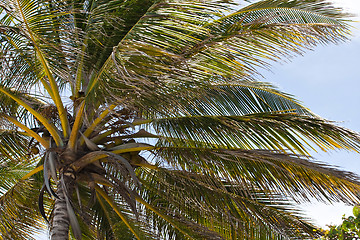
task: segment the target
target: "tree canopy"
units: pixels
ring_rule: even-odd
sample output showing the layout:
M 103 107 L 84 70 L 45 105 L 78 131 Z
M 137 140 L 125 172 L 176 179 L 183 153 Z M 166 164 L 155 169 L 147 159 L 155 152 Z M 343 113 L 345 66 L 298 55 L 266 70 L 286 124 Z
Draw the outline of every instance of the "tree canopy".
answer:
M 340 43 L 347 39 L 349 32 L 346 22 L 347 15 L 324 0 L 264 0 L 256 2 L 223 0 L 0 0 L 0 239 L 32 239 L 35 232 L 48 227 L 52 240 L 77 239 L 307 239 L 321 236 L 321 231 L 302 215 L 295 205 L 314 198 L 321 201 L 355 204 L 359 202 L 360 178 L 356 175 L 316 161 L 309 156 L 312 149 L 324 151 L 339 149 L 360 152 L 360 135 L 314 114 L 293 97 L 261 79 L 260 69 L 269 69 L 272 63 L 299 55 L 319 44 Z
M 328 230 L 324 231 L 324 237 L 320 239 L 329 240 L 352 240 L 360 237 L 360 210 L 359 206 L 354 206 L 353 211 L 353 215 L 355 216 L 350 216 L 346 218 L 345 215 L 342 218 L 343 222 L 337 226 L 335 225 L 331 225 Z

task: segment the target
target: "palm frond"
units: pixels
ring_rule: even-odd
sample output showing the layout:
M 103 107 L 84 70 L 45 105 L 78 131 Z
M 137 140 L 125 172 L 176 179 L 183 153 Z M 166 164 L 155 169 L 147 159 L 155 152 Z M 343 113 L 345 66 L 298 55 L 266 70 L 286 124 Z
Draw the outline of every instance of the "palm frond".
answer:
M 34 233 L 42 232 L 46 227 L 38 211 L 34 211 L 37 207 L 38 192 L 40 191 L 41 186 L 41 182 L 38 182 L 32 179 L 33 180 L 19 181 L 16 184 L 0 197 L 0 239 L 34 239 Z
M 127 34 L 133 27 L 144 15 L 148 10 L 157 1 L 153 0 L 137 0 L 127 1 L 117 0 L 115 1 L 104 1 L 95 4 L 93 3 L 88 5 L 88 19 L 77 19 L 78 21 L 83 23 L 83 30 L 86 34 L 86 36 L 89 40 L 86 51 L 86 67 L 93 67 L 97 69 L 102 66 L 109 57 L 110 56 L 114 46 L 118 45 Z M 83 4 L 78 4 L 78 11 L 83 10 Z
M 191 115 L 205 115 L 240 116 L 257 113 L 280 113 L 291 112 L 303 115 L 308 115 L 313 116 L 313 114 L 297 100 L 292 96 L 278 90 L 270 84 L 263 82 L 252 82 L 230 79 L 230 84 L 214 85 L 210 86 L 202 90 L 199 89 L 199 95 L 196 96 L 191 104 L 188 111 Z M 189 98 L 188 101 L 192 101 Z
M 16 185 L 19 180 L 28 172 L 33 168 L 34 157 L 30 159 L 30 158 L 26 161 L 19 162 L 19 158 L 18 160 L 15 155 L 9 156 L 5 156 L 2 152 L 2 156 L 0 158 L 0 173 L 1 177 L 0 182 L 0 196 L 4 195 L 8 191 L 15 185 Z
M 359 185 L 359 177 L 352 173 L 338 170 L 332 167 L 328 167 L 324 164 L 311 161 L 301 156 L 285 154 L 273 151 L 259 150 L 240 150 L 210 149 L 207 147 L 189 147 L 177 146 L 168 142 L 164 142 L 158 146 L 164 145 L 154 152 L 158 155 L 159 161 L 176 169 L 181 169 L 197 173 L 207 174 L 210 182 L 212 177 L 223 178 L 242 186 L 246 189 L 262 189 L 264 192 L 269 191 L 273 191 L 279 194 L 285 194 L 293 199 L 297 201 L 309 201 L 312 197 L 320 201 L 341 201 L 353 204 L 357 202 L 357 197 Z
M 35 120 L 33 115 L 23 106 L 19 102 L 14 99 L 20 100 L 28 105 L 30 105 L 34 110 L 38 111 L 42 108 L 46 106 L 46 103 L 36 98 L 36 95 L 31 94 L 27 94 L 15 88 L 3 87 L 0 83 L 0 88 L 7 92 L 7 94 L 0 92 L 0 108 L 2 113 L 12 117 L 16 117 L 20 121 L 24 123 L 30 127 L 35 127 Z M 5 118 L 1 116 L 2 120 Z
M 345 128 L 340 127 L 328 121 L 322 119 L 293 114 L 263 113 L 240 116 L 188 116 L 172 118 L 166 118 L 154 120 L 152 124 L 157 134 L 163 136 L 176 144 L 181 142 L 185 145 L 196 146 L 198 141 L 200 146 L 208 146 L 217 145 L 227 148 L 260 149 L 279 150 L 285 152 L 290 151 L 294 153 L 307 155 L 307 148 L 315 149 L 314 145 L 325 151 L 332 149 L 344 149 L 348 150 L 359 151 L 360 143 L 360 138 L 359 134 Z
M 45 116 L 36 110 L 32 108 L 32 106 L 27 103 L 20 98 L 15 95 L 8 89 L 2 88 L 0 85 L 0 92 L 13 100 L 20 106 L 27 110 L 30 113 L 48 130 L 53 137 L 57 145 L 59 145 L 59 146 L 63 144 L 62 140 L 53 123 L 50 123 L 46 117 L 46 114 Z
M 285 0 L 263 0 L 251 4 L 241 9 L 244 11 L 256 9 L 275 8 L 292 8 L 309 11 L 314 12 L 318 14 L 323 15 L 334 18 L 338 18 L 341 19 L 350 15 L 344 12 L 341 8 L 334 7 L 332 3 L 326 0 L 310 0 L 305 2 L 300 0 L 287 1 Z M 254 2 L 250 0 L 249 2 Z
M 1 60 L 1 64 L 0 66 L 1 70 L 0 77 L 2 85 L 6 87 L 12 87 L 20 91 L 25 92 L 35 84 L 37 80 L 37 75 L 41 75 L 31 59 L 32 56 L 29 52 L 30 48 L 26 45 L 28 44 L 26 40 L 24 40 L 24 36 L 17 34 L 20 30 L 16 29 L 17 30 L 12 29 L 12 26 L 10 32 L 7 25 L 6 27 L 0 27 L 4 29 L 2 29 L 0 38 L 2 43 L 0 46 L 1 52 L 0 58 Z M 0 24 L 5 19 L 1 19 Z
M 100 90 L 112 89 L 113 96 L 123 93 L 142 96 L 154 86 L 167 90 L 175 86 L 191 86 L 203 83 L 207 79 L 212 76 L 236 76 L 243 79 L 252 79 L 258 72 L 257 67 L 264 67 L 269 60 L 278 60 L 296 53 L 320 43 L 325 43 L 342 41 L 347 37 L 346 25 L 340 20 L 341 14 L 335 15 L 336 9 L 329 7 L 329 15 L 324 11 L 316 12 L 317 7 L 311 8 L 314 12 L 298 8 L 285 7 L 284 1 L 272 1 L 272 5 L 277 3 L 278 7 L 268 7 L 261 8 L 257 6 L 248 7 L 235 13 L 226 13 L 227 8 L 215 6 L 225 5 L 214 2 L 209 3 L 180 1 L 156 5 L 136 24 L 123 41 L 116 47 L 98 75 L 90 85 L 88 91 L 92 89 L 98 82 L 102 84 Z M 123 90 L 115 93 L 117 88 Z M 132 88 L 127 87 L 131 82 Z
M 31 154 L 30 150 L 34 145 L 30 146 L 30 139 L 26 136 L 20 133 L 15 130 L 7 129 L 9 130 L 0 129 L 0 150 L 1 158 L 5 158 L 10 160 L 22 159 Z
M 184 90 L 178 90 L 178 92 L 171 92 L 158 99 L 154 96 L 151 98 L 144 97 L 142 105 L 143 111 L 143 116 L 147 118 L 174 117 L 190 115 L 203 116 L 240 116 L 257 113 L 294 113 L 302 115 L 316 116 L 292 96 L 278 90 L 270 84 L 262 82 L 248 81 L 240 80 L 232 77 L 227 84 L 219 84 L 205 85 L 201 88 L 188 89 Z M 144 105 L 150 101 L 155 102 L 150 106 Z
M 142 171 L 140 176 L 144 187 L 142 191 L 143 197 L 152 204 L 161 209 L 188 229 L 195 231 L 191 233 L 195 240 L 204 236 L 207 239 L 260 239 L 264 238 L 279 239 L 287 239 L 292 236 L 296 237 L 314 236 L 319 233 L 314 232 L 314 227 L 303 222 L 296 209 L 287 199 L 280 195 L 271 193 L 265 194 L 254 189 L 249 191 L 244 191 L 243 186 L 224 181 L 219 178 L 212 176 L 211 179 L 207 176 L 182 170 L 170 170 L 162 169 L 158 171 Z M 165 228 L 159 218 L 156 223 L 158 228 L 163 227 L 164 231 L 169 230 Z
M 68 27 L 71 12 L 64 2 L 48 3 L 37 1 L 11 1 L 3 0 L 1 5 L 6 13 L 2 15 L 1 21 L 6 26 L 12 26 L 20 30 L 11 35 L 5 33 L 2 38 L 7 42 L 6 46 L 13 52 L 9 53 L 24 59 L 24 66 L 18 66 L 31 69 L 28 74 L 33 74 L 35 82 L 29 81 L 25 83 L 28 85 L 41 81 L 46 82 L 41 79 L 46 75 L 50 81 L 54 77 L 61 89 L 65 82 L 69 81 L 69 70 L 66 65 L 73 60 L 72 53 L 75 50 L 72 46 L 76 41 L 72 35 L 72 29 Z M 11 64 L 14 69 L 17 69 L 17 65 Z
M 80 172 L 78 176 L 79 181 L 78 185 L 79 189 L 79 193 L 77 201 L 73 200 L 73 203 L 76 208 L 81 220 L 84 224 L 82 231 L 87 229 L 92 231 L 94 239 L 153 239 L 153 233 L 148 229 L 146 221 L 138 218 L 146 218 L 146 216 L 138 213 L 142 211 L 136 204 L 134 196 L 135 190 L 132 183 L 127 180 L 128 173 L 124 173 L 125 168 L 119 163 L 112 161 L 107 161 L 107 163 L 103 163 L 103 167 L 99 164 L 91 166 L 92 172 L 89 174 L 88 170 Z M 106 170 L 106 176 L 100 175 L 100 172 Z M 99 183 L 103 187 L 98 187 Z

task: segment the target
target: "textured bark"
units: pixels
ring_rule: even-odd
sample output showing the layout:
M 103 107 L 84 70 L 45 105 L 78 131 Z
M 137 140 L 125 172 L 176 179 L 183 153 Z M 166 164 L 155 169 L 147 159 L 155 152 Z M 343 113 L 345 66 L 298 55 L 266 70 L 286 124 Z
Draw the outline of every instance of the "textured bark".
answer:
M 65 240 L 69 239 L 69 228 L 70 224 L 69 215 L 67 210 L 67 206 L 65 196 L 65 194 L 61 180 L 60 180 L 58 184 L 57 190 L 56 193 L 57 194 L 59 198 L 55 200 L 55 202 L 52 221 L 51 222 L 51 240 Z M 73 178 L 68 174 L 64 174 L 63 177 L 63 182 L 66 187 L 66 190 L 65 190 L 68 194 L 68 196 L 71 196 L 72 189 L 71 185 L 72 185 Z

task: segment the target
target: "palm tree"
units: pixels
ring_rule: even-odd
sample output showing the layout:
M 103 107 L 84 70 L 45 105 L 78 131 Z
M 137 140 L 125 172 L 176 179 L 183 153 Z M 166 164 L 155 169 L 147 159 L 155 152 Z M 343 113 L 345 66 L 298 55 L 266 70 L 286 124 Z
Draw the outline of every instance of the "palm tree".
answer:
M 337 43 L 347 39 L 348 27 L 343 19 L 346 15 L 323 0 L 265 0 L 250 4 L 245 1 L 217 0 L 212 1 L 192 0 L 52 0 L 0 0 L 0 45 L 1 49 L 0 92 L 1 105 L 0 150 L 0 239 L 32 239 L 34 233 L 48 226 L 52 240 L 77 239 L 302 239 L 317 237 L 321 233 L 296 209 L 296 203 L 315 199 L 328 202 L 341 201 L 351 204 L 358 203 L 359 178 L 352 173 L 341 171 L 310 159 L 309 149 L 329 150 L 334 149 L 360 150 L 360 135 L 314 115 L 291 96 L 278 90 L 271 84 L 259 81 L 259 69 L 268 68 L 270 63 L 300 54 L 318 44 Z

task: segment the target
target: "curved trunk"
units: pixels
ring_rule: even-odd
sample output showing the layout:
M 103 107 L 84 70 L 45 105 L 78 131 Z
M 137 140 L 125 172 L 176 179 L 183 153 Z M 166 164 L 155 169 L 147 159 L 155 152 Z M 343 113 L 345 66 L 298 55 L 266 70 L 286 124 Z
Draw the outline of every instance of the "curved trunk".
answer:
M 65 240 L 69 239 L 69 228 L 70 224 L 69 215 L 67 208 L 67 204 L 65 194 L 66 191 L 70 197 L 71 196 L 72 190 L 72 185 L 73 179 L 71 176 L 73 174 L 63 174 L 63 176 L 60 180 L 57 187 L 56 193 L 58 197 L 55 201 L 52 221 L 51 222 L 51 229 L 50 233 L 51 237 L 50 240 Z M 64 189 L 64 185 L 65 187 L 67 189 Z

